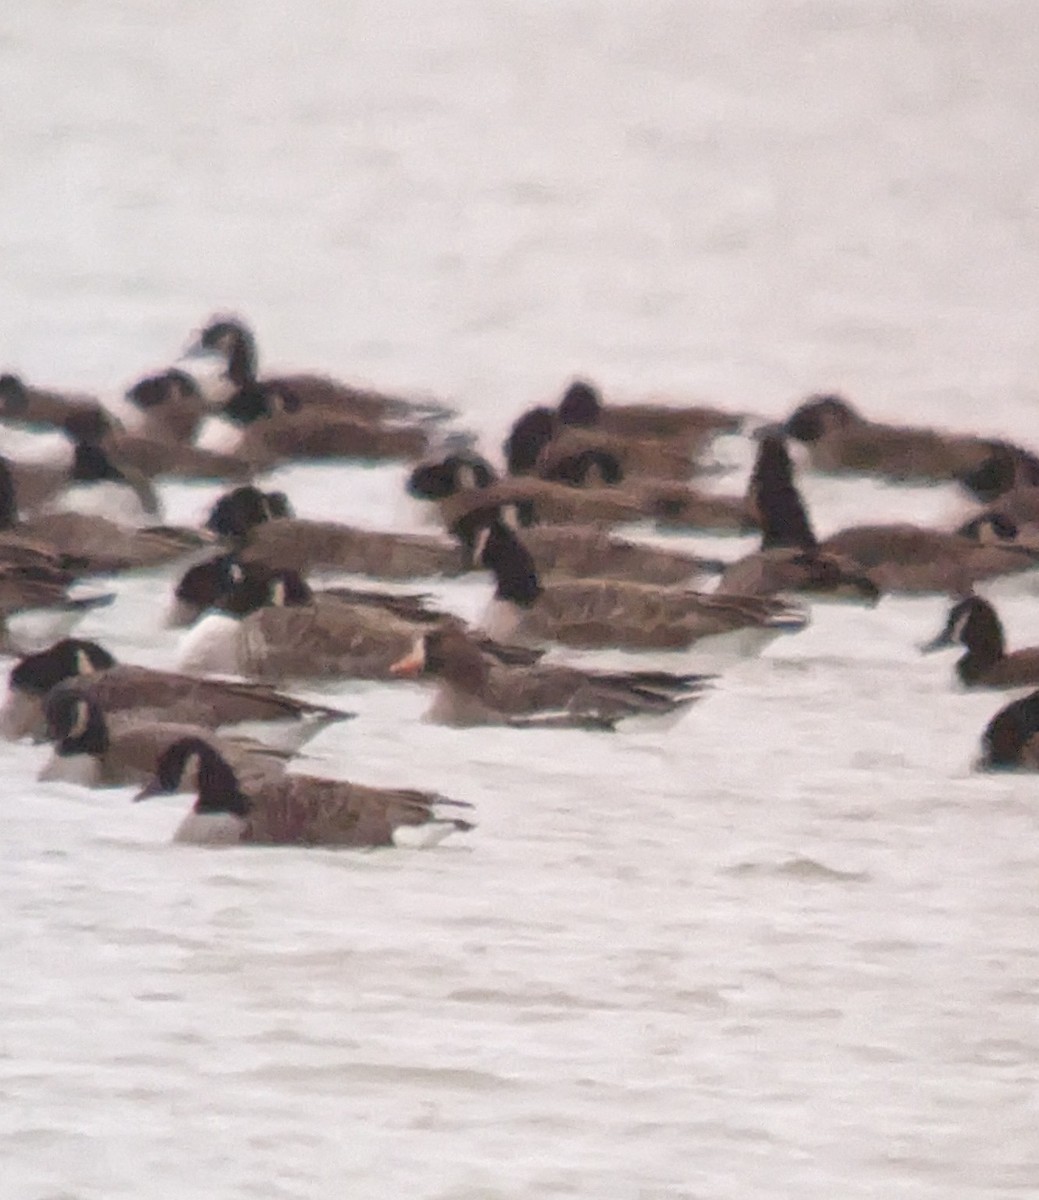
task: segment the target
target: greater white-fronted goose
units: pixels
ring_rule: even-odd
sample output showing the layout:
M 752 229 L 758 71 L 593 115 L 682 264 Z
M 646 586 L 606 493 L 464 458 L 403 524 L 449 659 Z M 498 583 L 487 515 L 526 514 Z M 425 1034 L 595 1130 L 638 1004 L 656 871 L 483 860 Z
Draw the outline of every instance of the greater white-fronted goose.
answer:
M 723 571 L 716 594 L 729 593 L 763 595 L 798 593 L 815 599 L 848 600 L 876 604 L 880 597 L 880 591 L 869 575 L 854 563 L 821 549 L 795 485 L 790 459 L 781 437 L 773 433 L 761 438 L 748 490 L 748 502 L 758 514 L 762 530 L 761 549 L 734 562 Z
M 424 826 L 439 839 L 452 832 L 471 830 L 472 823 L 460 817 L 441 815 L 452 809 L 469 809 L 468 805 L 431 792 L 379 788 L 304 775 L 284 775 L 249 784 L 240 779 L 228 762 L 208 742 L 189 738 L 176 742 L 163 753 L 153 782 L 137 798 L 185 790 L 187 767 L 195 765 L 197 798 L 190 814 L 182 821 L 174 836 L 175 841 L 207 845 L 250 844 L 357 847 L 392 847 L 395 833 L 404 826 Z
M 208 530 L 227 539 L 243 562 L 259 562 L 275 570 L 291 570 L 303 573 L 326 570 L 367 575 L 375 579 L 394 580 L 460 574 L 466 567 L 460 545 L 445 538 L 359 529 L 336 522 L 294 518 L 283 493 L 264 493 L 253 487 L 242 487 L 224 496 L 214 506 L 206 522 Z
M 221 407 L 233 401 L 238 394 L 259 385 L 271 385 L 294 396 L 301 406 L 318 408 L 371 421 L 422 419 L 441 419 L 454 415 L 454 410 L 436 401 L 392 396 L 364 387 L 349 385 L 322 375 L 296 373 L 259 377 L 257 348 L 254 334 L 240 318 L 221 314 L 212 318 L 200 332 L 196 341 L 188 350 L 188 356 L 213 355 L 221 362 L 220 388 L 210 394 L 210 404 Z
M 902 523 L 854 526 L 819 541 L 816 553 L 835 557 L 843 569 L 866 575 L 882 593 L 927 593 L 966 594 L 977 581 L 1034 568 L 1039 560 L 1028 548 L 1014 544 L 1015 527 L 984 521 L 975 528 L 971 537 Z M 762 460 L 751 490 L 767 545 L 804 551 L 810 527 L 802 498 L 794 484 L 788 456 L 781 437 L 771 437 L 769 455 Z
M 961 683 L 967 688 L 1009 688 L 1039 685 L 1039 646 L 1007 653 L 1002 623 L 992 604 L 980 596 L 970 595 L 952 605 L 944 627 L 936 638 L 921 648 L 926 653 L 962 644 L 966 651 L 956 664 L 956 672 Z
M 507 642 L 534 643 L 553 641 L 580 648 L 613 647 L 628 649 L 684 649 L 705 638 L 746 629 L 755 629 L 774 633 L 798 631 L 808 623 L 807 614 L 800 608 L 770 597 L 714 596 L 676 587 L 671 588 L 614 580 L 539 580 L 531 556 L 515 533 L 500 521 L 493 521 L 476 536 L 475 560 L 494 574 L 496 585 L 494 601 L 484 627 L 491 636 Z
M 46 701 L 47 740 L 54 744 L 51 758 L 40 768 L 39 780 L 72 782 L 93 789 L 147 784 L 154 778 L 162 754 L 175 743 L 189 737 L 206 742 L 230 762 L 243 782 L 250 783 L 284 771 L 293 754 L 247 737 L 217 736 L 202 726 L 184 722 L 157 721 L 139 713 L 123 712 L 108 718 L 88 689 L 66 684 L 52 690 Z
M 46 650 L 23 657 L 10 671 L 7 696 L 0 713 L 0 734 L 12 741 L 24 737 L 40 738 L 45 733 L 44 700 L 53 689 L 71 680 L 107 714 L 148 712 L 155 719 L 190 722 L 210 728 L 270 722 L 293 726 L 283 744 L 299 745 L 329 725 L 352 718 L 353 714 L 331 706 L 310 703 L 277 691 L 263 684 L 200 678 L 178 673 L 119 663 L 97 642 L 79 639 L 63 639 Z
M 785 422 L 784 429 L 787 436 L 806 445 L 813 468 L 834 474 L 842 472 L 877 475 L 896 482 L 949 481 L 960 479 L 983 467 L 992 454 L 993 442 L 973 435 L 962 435 L 918 427 L 890 425 L 865 419 L 841 395 L 828 394 L 809 397 Z
M 458 620 L 428 609 L 420 598 L 392 596 L 341 587 L 314 593 L 296 572 L 274 571 L 260 564 L 243 564 L 230 587 L 185 636 L 180 651 L 180 667 L 186 671 L 201 674 L 233 674 L 269 680 L 326 678 L 391 679 L 393 666 L 421 632 L 436 622 Z M 481 649 L 509 660 L 530 661 L 528 653 L 520 647 L 501 646 L 481 637 Z
M 545 662 L 522 667 L 503 664 L 482 653 L 479 646 L 458 627 L 441 627 L 417 637 L 410 653 L 392 666 L 393 674 L 414 678 L 427 676 L 437 682 L 436 698 L 427 716 L 443 724 L 463 726 L 498 724 L 525 727 L 554 726 L 605 729 L 624 717 L 670 714 L 698 699 L 711 677 L 660 672 L 616 672 L 592 671 Z

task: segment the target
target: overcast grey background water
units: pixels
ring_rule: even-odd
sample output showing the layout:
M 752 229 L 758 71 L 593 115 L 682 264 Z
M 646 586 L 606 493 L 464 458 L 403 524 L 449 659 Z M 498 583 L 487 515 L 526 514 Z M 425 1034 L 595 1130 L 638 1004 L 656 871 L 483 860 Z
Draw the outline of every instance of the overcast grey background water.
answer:
M 874 612 L 816 608 L 812 628 L 728 669 L 716 693 L 673 728 L 634 727 L 614 737 L 442 730 L 419 722 L 427 700 L 419 688 L 339 687 L 363 718 L 316 744 L 314 769 L 370 781 L 428 784 L 476 803 L 481 825 L 465 844 L 371 856 L 286 851 L 207 854 L 168 846 L 182 800 L 132 807 L 127 797 L 33 783 L 41 751 L 19 746 L 0 755 L 7 818 L 0 846 L 0 1197 L 23 1198 L 415 1196 L 452 1200 L 537 1198 L 1033 1197 L 1039 1190 L 1035 780 L 972 776 L 978 733 L 1002 698 L 954 693 L 949 660 L 919 660 L 915 646 L 938 629 L 943 604 L 888 600 Z M 32 380 L 111 393 L 170 358 L 212 309 L 237 308 L 255 324 L 266 360 L 450 397 L 492 448 L 514 414 L 580 370 L 617 394 L 670 393 L 778 416 L 808 390 L 841 386 L 870 413 L 1009 433 L 1034 446 L 1036 281 L 1039 276 L 1039 9 L 1030 2 L 652 2 L 115 3 L 36 0 L 0 14 L 0 358 Z M 416 514 L 398 501 L 402 471 L 297 468 L 278 475 L 301 510 L 408 527 Z M 806 489 L 821 530 L 876 516 L 951 521 L 964 505 L 956 493 L 811 479 Z M 127 659 L 172 662 L 176 640 L 158 627 L 165 577 L 119 581 L 120 604 L 86 626 Z M 1033 579 L 995 589 L 1014 645 L 1039 643 Z M 169 487 L 168 519 L 197 518 L 215 489 Z M 479 612 L 488 586 L 480 578 L 436 589 L 459 612 Z M 728 442 L 721 457 L 745 469 L 747 448 Z

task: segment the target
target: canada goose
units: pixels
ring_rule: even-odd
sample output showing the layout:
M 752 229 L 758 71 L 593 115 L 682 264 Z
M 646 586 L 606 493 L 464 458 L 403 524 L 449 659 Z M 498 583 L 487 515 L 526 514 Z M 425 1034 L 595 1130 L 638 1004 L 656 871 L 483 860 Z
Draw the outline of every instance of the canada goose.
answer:
M 599 462 L 616 461 L 623 476 L 684 480 L 694 473 L 695 444 L 688 446 L 674 438 L 611 434 L 594 426 L 568 425 L 544 408 L 536 408 L 518 418 L 508 436 L 504 448 L 509 471 L 514 474 L 532 473 L 542 478 L 566 481 L 560 473 L 572 468 L 572 461 L 582 455 L 601 456 Z
M 208 450 L 167 437 L 156 437 L 141 433 L 129 433 L 119 428 L 105 412 L 97 411 L 70 417 L 66 423 L 66 432 L 118 465 L 117 478 L 127 477 L 139 481 L 137 486 L 150 486 L 143 482 L 162 475 L 190 479 L 239 480 L 249 478 L 252 472 L 250 465 L 238 456 Z M 158 512 L 157 501 L 148 511 Z
M 437 622 L 458 620 L 426 608 L 421 598 L 392 596 L 347 588 L 332 588 L 315 594 L 295 571 L 273 571 L 261 564 L 243 564 L 232 574 L 233 584 L 185 636 L 180 651 L 180 667 L 187 672 L 235 674 L 265 679 L 320 678 L 390 679 L 392 666 L 405 652 L 418 632 Z M 481 637 L 480 649 L 509 661 L 530 661 L 528 652 L 519 647 L 499 646 Z
M 951 607 L 944 627 L 938 636 L 921 648 L 926 653 L 961 644 L 967 651 L 956 664 L 956 673 L 965 687 L 1007 688 L 1039 684 L 1039 646 L 1007 653 L 1002 624 L 993 606 L 980 596 L 972 595 L 960 600 Z
M 196 678 L 185 674 L 122 664 L 94 641 L 64 638 L 44 651 L 23 657 L 10 671 L 7 698 L 0 712 L 0 734 L 11 741 L 24 737 L 40 738 L 45 730 L 43 702 L 50 690 L 71 679 L 108 714 L 145 711 L 157 719 L 192 722 L 210 728 L 266 722 L 291 723 L 300 736 L 297 745 L 328 725 L 351 718 L 354 714 L 332 707 L 302 701 L 261 684 Z
M 63 429 L 68 417 L 87 411 L 101 411 L 97 400 L 90 396 L 79 394 L 69 394 L 27 386 L 20 377 L 9 373 L 0 375 L 0 420 L 31 426 Z
M 428 432 L 417 424 L 386 424 L 317 405 L 307 405 L 283 382 L 251 383 L 238 392 L 220 411 L 228 428 L 220 436 L 219 449 L 235 456 L 254 470 L 266 469 L 285 461 L 301 459 L 357 458 L 368 460 L 418 459 L 427 451 L 429 444 Z
M 677 675 L 665 672 L 599 672 L 545 663 L 526 666 L 508 666 L 491 660 L 460 628 L 437 628 L 417 637 L 410 652 L 391 667 L 396 676 L 433 678 L 439 683 L 436 698 L 428 716 L 444 724 L 464 726 L 491 724 L 609 728 L 621 717 L 671 713 L 699 698 L 709 677 L 698 675 Z
M 866 575 L 882 593 L 967 593 L 976 581 L 1035 567 L 1038 559 L 1026 547 L 1014 544 L 1015 527 L 990 521 L 979 523 L 972 537 L 905 524 L 865 525 L 848 528 L 820 541 L 814 553 L 836 557 L 843 570 Z M 793 479 L 789 459 L 782 437 L 770 435 L 751 484 L 751 498 L 763 527 L 763 548 L 786 547 L 802 552 L 815 540 L 805 508 Z
M 994 531 L 1002 530 L 1004 536 L 1015 540 L 1016 544 L 1034 547 L 1039 545 L 1039 486 L 1020 486 L 1005 492 L 962 525 L 959 530 L 962 535 L 976 539 Z
M 888 425 L 864 419 L 842 396 L 829 394 L 809 397 L 785 422 L 784 429 L 787 436 L 807 446 L 812 466 L 821 471 L 875 474 L 897 482 L 954 480 L 980 468 L 991 455 L 991 443 L 973 435 L 957 435 L 924 428 Z
M 977 765 L 981 770 L 1039 770 L 1039 690 L 1010 702 L 991 719 L 982 734 L 982 753 Z
M 958 475 L 958 481 L 980 501 L 987 504 L 1020 491 L 1032 491 L 1039 483 L 1039 459 L 1035 455 L 1012 444 L 1002 441 L 992 441 L 986 443 L 990 451 L 989 455 L 978 465 Z
M 475 539 L 475 560 L 494 574 L 496 582 L 494 602 L 486 625 L 488 634 L 505 642 L 554 641 L 581 648 L 612 647 L 628 649 L 683 649 L 704 638 L 750 628 L 778 632 L 799 630 L 807 624 L 807 614 L 799 608 L 768 597 L 714 596 L 680 588 L 667 588 L 625 581 L 560 579 L 540 583 L 530 554 L 513 531 L 495 519 Z
M 723 572 L 715 594 L 731 593 L 765 595 L 796 592 L 820 599 L 858 600 L 875 605 L 881 593 L 870 577 L 855 564 L 820 548 L 794 481 L 792 467 L 782 438 L 772 434 L 760 440 L 748 490 L 748 503 L 762 515 L 762 542 L 760 550 L 729 565 Z
M 188 737 L 171 745 L 162 753 L 153 782 L 138 794 L 137 799 L 180 790 L 186 786 L 185 775 L 189 763 L 197 763 L 197 799 L 190 814 L 182 822 L 174 836 L 174 841 L 201 844 L 323 845 L 349 847 L 393 846 L 395 831 L 404 826 L 429 826 L 439 835 L 473 828 L 468 820 L 440 815 L 446 807 L 469 808 L 464 802 L 452 801 L 435 793 L 400 789 L 384 789 L 304 775 L 286 775 L 246 784 L 224 758 L 208 742 Z
M 134 431 L 147 438 L 184 445 L 190 444 L 198 431 L 209 408 L 196 381 L 184 371 L 170 369 L 139 380 L 126 391 L 125 398 L 138 415 Z
M 335 522 L 309 520 L 292 517 L 285 497 L 278 493 L 264 493 L 250 486 L 236 489 L 218 500 L 207 519 L 206 528 L 229 540 L 242 562 L 260 562 L 274 570 L 291 570 L 303 573 L 325 570 L 364 574 L 376 579 L 395 580 L 461 573 L 465 567 L 461 547 L 445 538 L 364 530 Z
M 599 390 L 586 380 L 576 379 L 569 384 L 557 407 L 557 416 L 562 424 L 577 427 L 595 427 L 608 433 L 622 436 L 644 436 L 654 438 L 678 439 L 692 452 L 702 448 L 721 433 L 737 433 L 743 426 L 744 416 L 705 406 L 679 406 L 645 403 L 619 405 L 603 403 Z
M 185 722 L 156 721 L 132 712 L 107 717 L 95 698 L 77 685 L 63 684 L 49 692 L 45 706 L 48 740 L 53 743 L 52 757 L 40 768 L 39 780 L 73 782 L 92 789 L 147 784 L 154 776 L 163 752 L 171 745 L 189 736 L 212 746 L 233 764 L 241 779 L 247 782 L 283 772 L 292 754 L 252 739 L 217 736 L 203 727 Z
M 175 586 L 173 606 L 166 623 L 169 628 L 186 627 L 194 622 L 255 571 L 270 572 L 263 564 L 241 564 L 234 554 L 226 553 L 203 561 L 188 568 Z M 438 622 L 447 614 L 428 608 L 429 595 L 423 594 L 403 594 L 337 586 L 315 590 L 315 597 L 331 597 L 338 601 L 371 606 L 413 622 Z
M 24 649 L 11 634 L 7 625 L 8 618 L 26 612 L 50 610 L 52 618 L 50 633 L 66 633 L 89 611 L 110 604 L 116 597 L 111 593 L 74 598 L 68 596 L 67 589 L 75 579 L 72 574 L 59 568 L 41 565 L 0 565 L 0 653 L 23 653 Z
M 160 513 L 159 497 L 148 479 L 131 463 L 118 460 L 112 451 L 90 437 L 79 437 L 77 421 L 67 431 L 73 438 L 68 461 L 21 462 L 7 459 L 6 464 L 13 480 L 15 497 L 19 510 L 31 512 L 46 507 L 66 507 L 74 511 L 91 511 L 131 523 L 144 523 L 156 519 Z M 102 414 L 88 413 L 83 423 L 84 428 L 109 420 Z
M 241 319 L 230 316 L 216 316 L 207 323 L 188 352 L 188 356 L 216 355 L 222 367 L 219 392 L 210 398 L 211 405 L 222 406 L 232 401 L 239 392 L 259 384 L 285 388 L 303 407 L 318 407 L 367 420 L 404 419 L 442 419 L 453 415 L 455 411 L 437 402 L 390 396 L 365 388 L 351 386 L 320 375 L 295 373 L 283 376 L 258 378 L 258 354 L 254 335 Z
M 12 474 L 6 460 L 0 457 L 0 562 L 10 555 L 39 552 L 52 558 L 63 566 L 84 573 L 103 574 L 162 565 L 176 560 L 205 545 L 211 538 L 191 530 L 157 526 L 143 529 L 128 529 L 101 516 L 72 512 L 51 512 L 37 515 L 25 521 L 19 521 Z

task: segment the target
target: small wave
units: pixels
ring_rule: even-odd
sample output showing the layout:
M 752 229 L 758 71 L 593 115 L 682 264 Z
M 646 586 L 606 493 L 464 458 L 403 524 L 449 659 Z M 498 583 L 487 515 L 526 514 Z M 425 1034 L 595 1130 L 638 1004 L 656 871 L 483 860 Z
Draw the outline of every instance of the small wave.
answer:
M 814 859 L 803 857 L 797 857 L 777 863 L 764 863 L 746 862 L 737 864 L 728 869 L 726 873 L 738 877 L 775 876 L 811 881 L 866 882 L 871 879 L 870 873 L 863 871 L 844 871 L 830 867 Z

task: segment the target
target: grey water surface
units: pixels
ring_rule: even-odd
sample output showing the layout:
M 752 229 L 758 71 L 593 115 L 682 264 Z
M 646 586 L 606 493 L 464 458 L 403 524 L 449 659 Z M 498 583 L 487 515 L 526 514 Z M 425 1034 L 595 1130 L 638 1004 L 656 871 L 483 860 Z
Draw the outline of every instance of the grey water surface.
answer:
M 234 1200 L 403 1196 L 433 1200 L 898 1198 L 988 1200 L 1039 1195 L 1039 793 L 1034 779 L 973 775 L 979 733 L 1003 697 L 956 693 L 950 659 L 917 654 L 945 616 L 938 596 L 861 609 L 816 607 L 810 629 L 725 664 L 717 691 L 670 728 L 638 723 L 614 735 L 443 729 L 420 720 L 429 698 L 418 686 L 343 685 L 325 690 L 362 716 L 315 742 L 304 769 L 371 782 L 431 786 L 476 805 L 478 829 L 437 849 L 354 854 L 288 850 L 206 852 L 169 846 L 184 798 L 132 806 L 129 791 L 87 792 L 34 780 L 45 752 L 25 745 L 0 750 L 0 1197 L 4 1200 Z M 1011 435 L 1035 447 L 1039 230 L 1039 7 L 1027 0 L 163 0 L 32 0 L 0 12 L 0 365 L 37 382 L 116 395 L 143 372 L 170 362 L 210 311 L 236 309 L 254 323 L 266 361 L 449 398 L 493 454 L 512 417 L 583 371 L 615 395 L 705 399 L 765 418 L 783 415 L 809 390 L 843 388 L 869 414 Z M 422 527 L 401 496 L 402 468 L 321 467 L 277 472 L 300 511 L 377 526 Z M 805 488 L 820 533 L 872 518 L 953 522 L 967 505 L 957 492 L 806 477 Z M 177 637 L 160 624 L 171 575 L 117 580 L 118 603 L 83 624 L 125 660 L 171 664 Z M 1039 644 L 1038 578 L 993 587 L 1013 645 Z M 167 520 L 197 520 L 218 488 L 167 486 Z M 432 589 L 460 613 L 478 615 L 490 588 L 480 576 Z M 734 438 L 719 444 L 725 490 L 742 486 L 751 450 Z M 698 538 L 690 543 L 733 558 L 753 542 Z

